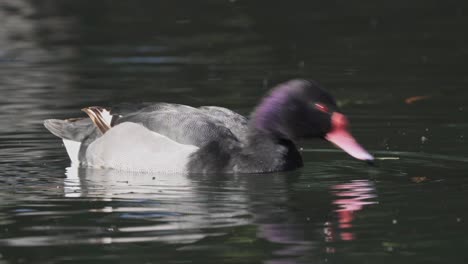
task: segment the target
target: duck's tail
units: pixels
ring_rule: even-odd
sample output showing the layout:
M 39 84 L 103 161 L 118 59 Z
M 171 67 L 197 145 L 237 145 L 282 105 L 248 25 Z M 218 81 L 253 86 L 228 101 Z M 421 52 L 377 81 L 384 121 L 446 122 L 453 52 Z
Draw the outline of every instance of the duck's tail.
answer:
M 109 110 L 107 110 L 101 107 L 90 107 L 82 109 L 82 110 L 87 113 L 90 118 L 78 118 L 62 120 L 56 119 L 49 119 L 44 121 L 44 126 L 54 135 L 63 139 L 64 145 L 73 164 L 79 164 L 79 152 L 81 147 L 81 143 L 88 137 L 94 133 L 96 133 L 96 126 L 103 135 L 111 127 L 112 117 Z

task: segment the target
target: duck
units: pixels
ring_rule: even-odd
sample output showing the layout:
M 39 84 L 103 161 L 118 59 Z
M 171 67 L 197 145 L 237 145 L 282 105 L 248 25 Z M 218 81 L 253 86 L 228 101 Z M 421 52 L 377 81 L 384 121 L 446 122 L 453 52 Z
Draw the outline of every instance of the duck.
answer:
M 169 103 L 154 103 L 124 104 L 110 108 L 95 106 L 82 109 L 88 116 L 63 120 L 49 119 L 44 121 L 44 126 L 53 134 L 62 139 L 72 165 L 82 167 L 111 169 L 127 171 L 173 173 L 265 173 L 294 170 L 304 166 L 303 158 L 297 146 L 298 139 L 320 138 L 330 142 L 353 157 L 371 163 L 375 158 L 360 145 L 350 132 L 348 119 L 339 108 L 333 96 L 314 80 L 294 79 L 276 85 L 262 98 L 249 117 L 244 116 L 226 108 L 218 106 L 204 106 L 198 107 Z

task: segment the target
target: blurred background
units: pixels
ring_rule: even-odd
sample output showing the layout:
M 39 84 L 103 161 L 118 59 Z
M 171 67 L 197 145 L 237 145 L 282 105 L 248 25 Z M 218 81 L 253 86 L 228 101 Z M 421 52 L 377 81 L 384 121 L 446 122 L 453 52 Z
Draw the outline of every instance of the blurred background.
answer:
M 0 263 L 68 263 L 126 261 L 148 263 L 187 261 L 205 263 L 222 261 L 236 263 L 361 263 L 372 260 L 381 263 L 414 262 L 462 263 L 466 255 L 466 197 L 468 193 L 467 119 L 468 75 L 468 2 L 431 0 L 397 1 L 263 1 L 229 0 L 177 1 L 0 0 L 0 162 Z M 92 105 L 108 106 L 121 102 L 165 101 L 194 105 L 220 105 L 247 115 L 269 88 L 290 78 L 307 78 L 317 80 L 336 96 L 343 111 L 349 115 L 356 136 L 366 148 L 383 159 L 378 168 L 368 168 L 321 141 L 300 142 L 306 166 L 298 172 L 256 177 L 212 177 L 159 182 L 135 180 L 133 176 L 83 171 L 65 174 L 69 162 L 60 140 L 47 132 L 42 125 L 44 119 L 84 116 L 79 109 Z

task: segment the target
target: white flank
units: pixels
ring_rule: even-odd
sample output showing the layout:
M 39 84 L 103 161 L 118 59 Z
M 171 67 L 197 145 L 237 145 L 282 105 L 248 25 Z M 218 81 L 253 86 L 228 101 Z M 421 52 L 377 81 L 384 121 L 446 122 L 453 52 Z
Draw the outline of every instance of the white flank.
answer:
M 90 167 L 103 168 L 109 168 L 127 171 L 175 173 L 186 172 L 186 165 L 189 160 L 189 156 L 199 148 L 195 146 L 181 144 L 162 135 L 151 131 L 141 125 L 128 122 L 126 122 L 113 127 L 102 136 L 89 145 L 86 152 L 86 165 Z
M 79 159 L 78 159 L 80 147 L 81 147 L 81 142 L 74 141 L 65 139 L 63 139 L 63 142 L 70 159 L 72 163 L 72 165 L 78 165 L 79 163 Z

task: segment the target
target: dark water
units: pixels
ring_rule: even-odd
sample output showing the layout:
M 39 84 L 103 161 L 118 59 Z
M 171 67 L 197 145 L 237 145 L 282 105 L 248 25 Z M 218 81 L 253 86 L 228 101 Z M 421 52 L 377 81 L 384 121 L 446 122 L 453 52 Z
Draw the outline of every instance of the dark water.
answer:
M 331 1 L 324 2 L 296 1 L 50 1 L 2 0 L 0 7 L 0 263 L 433 263 L 466 263 L 468 243 L 468 142 L 468 103 L 468 4 L 455 1 Z M 301 142 L 306 167 L 298 171 L 265 175 L 231 176 L 138 175 L 99 170 L 72 170 L 61 142 L 42 127 L 42 119 L 83 116 L 78 109 L 91 105 L 110 105 L 117 102 L 165 101 L 199 105 L 222 105 L 247 114 L 270 86 L 293 77 L 313 78 L 319 81 L 333 93 L 352 121 L 354 133 L 367 148 L 381 159 L 378 167 L 370 167 L 352 159 L 326 143 L 318 141 Z

